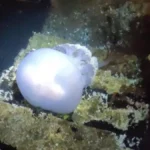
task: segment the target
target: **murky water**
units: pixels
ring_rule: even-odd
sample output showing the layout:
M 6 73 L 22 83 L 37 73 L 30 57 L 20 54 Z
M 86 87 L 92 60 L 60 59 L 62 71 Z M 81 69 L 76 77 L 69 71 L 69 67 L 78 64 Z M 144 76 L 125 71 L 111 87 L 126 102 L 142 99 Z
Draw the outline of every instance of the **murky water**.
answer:
M 14 61 L 14 59 L 20 50 L 26 47 L 28 43 L 28 39 L 32 36 L 32 32 L 40 32 L 42 28 L 45 21 L 45 19 L 48 14 L 48 8 L 49 4 L 37 4 L 30 2 L 31 3 L 25 2 L 18 2 L 12 1 L 12 3 L 8 3 L 8 1 L 7 1 L 2 2 L 1 0 L 0 5 L 0 54 L 0 72 L 4 69 L 9 68 L 7 67 L 11 66 Z

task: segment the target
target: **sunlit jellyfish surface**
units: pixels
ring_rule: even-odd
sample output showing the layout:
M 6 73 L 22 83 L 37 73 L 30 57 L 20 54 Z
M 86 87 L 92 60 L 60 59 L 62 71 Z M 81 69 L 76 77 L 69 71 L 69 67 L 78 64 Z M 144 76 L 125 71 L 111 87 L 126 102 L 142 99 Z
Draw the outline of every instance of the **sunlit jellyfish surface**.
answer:
M 36 107 L 39 107 L 45 110 L 48 110 L 52 112 L 57 113 L 64 114 L 73 112 L 79 103 L 81 99 L 84 88 L 91 84 L 93 76 L 95 75 L 96 70 L 98 66 L 97 60 L 85 46 L 82 46 L 78 44 L 71 44 L 65 43 L 67 44 L 62 44 L 52 48 L 43 48 L 30 52 L 20 63 L 17 70 L 16 77 L 16 81 L 19 89 L 24 98 L 32 105 Z

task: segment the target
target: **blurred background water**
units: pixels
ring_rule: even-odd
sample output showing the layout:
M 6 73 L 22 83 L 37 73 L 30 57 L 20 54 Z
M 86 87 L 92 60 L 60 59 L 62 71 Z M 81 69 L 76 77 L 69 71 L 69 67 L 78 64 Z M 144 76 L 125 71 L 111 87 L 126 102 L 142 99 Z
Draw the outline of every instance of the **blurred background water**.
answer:
M 28 40 L 32 35 L 32 32 L 40 32 L 43 26 L 46 17 L 47 17 L 50 4 L 50 0 L 32 1 L 32 0 L 28 2 L 24 1 L 8 0 L 1 0 L 0 3 L 0 72 L 4 69 L 5 69 L 12 65 L 14 59 L 19 51 L 27 46 Z

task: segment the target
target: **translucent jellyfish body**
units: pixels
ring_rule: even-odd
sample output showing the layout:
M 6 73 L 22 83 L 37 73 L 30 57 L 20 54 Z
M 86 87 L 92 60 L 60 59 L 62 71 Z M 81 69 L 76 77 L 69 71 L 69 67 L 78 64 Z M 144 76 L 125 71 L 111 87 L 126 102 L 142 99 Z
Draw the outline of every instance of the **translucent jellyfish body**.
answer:
M 81 100 L 83 89 L 90 84 L 95 73 L 98 64 L 96 59 L 92 56 L 90 51 L 85 47 L 78 44 L 62 44 L 51 49 L 49 48 L 42 48 L 29 53 L 20 63 L 17 70 L 16 77 L 17 84 L 20 91 L 24 98 L 32 105 L 43 109 L 62 114 L 69 113 L 73 112 Z

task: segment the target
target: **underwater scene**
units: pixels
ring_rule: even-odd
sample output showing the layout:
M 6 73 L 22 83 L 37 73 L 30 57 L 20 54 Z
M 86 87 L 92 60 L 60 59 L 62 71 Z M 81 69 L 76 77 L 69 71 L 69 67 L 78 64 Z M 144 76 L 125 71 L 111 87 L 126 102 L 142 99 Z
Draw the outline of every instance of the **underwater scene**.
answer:
M 101 150 L 150 150 L 150 116 L 149 112 L 150 98 L 150 2 L 146 0 L 45 0 L 14 0 L 10 1 L 4 0 L 0 5 L 0 67 L 0 150 Z

